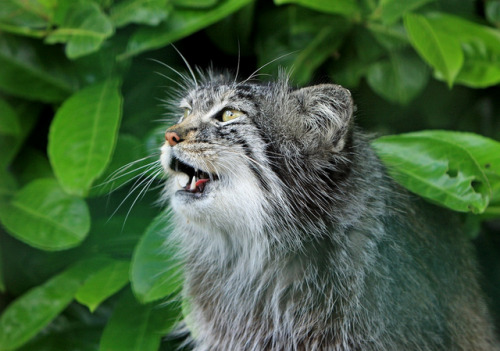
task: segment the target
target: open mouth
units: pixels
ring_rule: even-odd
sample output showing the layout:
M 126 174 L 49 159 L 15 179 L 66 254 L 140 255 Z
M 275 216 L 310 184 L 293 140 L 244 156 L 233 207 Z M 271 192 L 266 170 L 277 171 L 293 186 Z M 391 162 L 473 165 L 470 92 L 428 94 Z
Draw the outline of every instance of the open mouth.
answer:
M 178 184 L 183 189 L 179 191 L 188 192 L 194 194 L 200 194 L 204 192 L 206 185 L 210 182 L 218 179 L 217 177 L 201 170 L 195 168 L 185 163 L 174 156 L 171 161 L 169 167 L 173 170 L 177 172 L 184 173 L 187 177 L 178 177 Z

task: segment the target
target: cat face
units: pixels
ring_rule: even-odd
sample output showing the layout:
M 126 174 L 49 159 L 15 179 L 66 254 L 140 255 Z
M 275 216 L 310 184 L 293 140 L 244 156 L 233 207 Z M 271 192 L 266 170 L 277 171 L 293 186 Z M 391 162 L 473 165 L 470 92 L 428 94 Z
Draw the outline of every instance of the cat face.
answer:
M 290 211 L 308 206 L 308 201 L 325 201 L 330 190 L 325 182 L 325 174 L 335 160 L 341 159 L 352 114 L 352 103 L 349 91 L 334 85 L 322 85 L 293 90 L 284 82 L 265 84 L 208 82 L 187 92 L 179 104 L 180 121 L 166 130 L 166 141 L 162 148 L 161 163 L 169 176 L 166 191 L 174 211 L 199 224 L 211 224 L 226 228 L 231 227 L 256 229 L 264 226 L 268 215 L 280 212 L 283 217 L 295 215 Z M 320 195 L 316 189 L 323 189 Z M 298 206 L 289 206 L 290 202 Z
M 232 218 L 233 225 L 241 220 L 257 224 L 258 218 L 262 218 L 263 204 L 262 198 L 265 194 L 261 191 L 264 174 L 268 171 L 264 148 L 258 127 L 254 122 L 255 116 L 259 113 L 258 86 L 245 85 L 208 85 L 188 92 L 179 105 L 182 115 L 178 123 L 167 129 L 165 143 L 162 148 L 161 163 L 169 176 L 167 191 L 173 209 L 188 219 L 201 224 L 208 222 L 227 226 L 228 218 Z

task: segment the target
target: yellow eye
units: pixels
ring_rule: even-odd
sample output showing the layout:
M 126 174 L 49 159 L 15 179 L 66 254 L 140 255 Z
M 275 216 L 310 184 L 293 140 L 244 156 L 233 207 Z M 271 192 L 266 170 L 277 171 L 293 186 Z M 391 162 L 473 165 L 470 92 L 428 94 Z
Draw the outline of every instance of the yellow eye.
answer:
M 243 113 L 243 112 L 236 110 L 224 110 L 222 116 L 222 121 L 225 122 L 232 120 L 242 115 Z
M 191 113 L 191 109 L 187 108 L 184 108 L 184 113 L 183 118 L 184 118 L 188 117 Z

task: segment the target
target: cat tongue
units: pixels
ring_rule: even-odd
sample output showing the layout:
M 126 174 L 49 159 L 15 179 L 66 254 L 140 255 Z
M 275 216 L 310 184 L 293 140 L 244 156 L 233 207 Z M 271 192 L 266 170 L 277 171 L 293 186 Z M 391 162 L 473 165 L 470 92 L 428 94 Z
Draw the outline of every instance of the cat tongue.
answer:
M 199 188 L 200 191 L 203 191 L 205 184 L 205 183 L 209 181 L 209 179 L 199 179 L 195 184 L 195 189 L 198 188 Z

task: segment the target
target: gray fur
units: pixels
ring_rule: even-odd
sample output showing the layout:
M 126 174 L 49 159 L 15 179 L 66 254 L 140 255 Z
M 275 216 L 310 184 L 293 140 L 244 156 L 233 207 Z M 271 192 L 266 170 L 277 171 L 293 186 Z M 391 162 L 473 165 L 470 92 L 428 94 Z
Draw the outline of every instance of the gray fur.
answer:
M 192 345 L 196 351 L 262 350 L 498 350 L 478 280 L 471 246 L 458 230 L 459 226 L 453 214 L 433 207 L 410 195 L 389 178 L 365 137 L 353 124 L 353 103 L 349 91 L 337 85 L 322 85 L 293 90 L 283 78 L 274 83 L 236 82 L 228 76 L 209 73 L 205 78 L 185 89 L 180 106 L 192 110 L 191 114 L 171 127 L 183 140 L 174 146 L 163 145 L 161 161 L 169 176 L 165 190 L 175 217 L 174 237 L 185 261 L 184 295 L 193 309 L 187 317 L 192 334 Z M 199 199 L 179 195 L 176 181 L 181 175 L 169 168 L 173 156 L 216 177 Z M 224 123 L 217 121 L 217 114 L 226 107 L 245 112 L 241 118 Z

